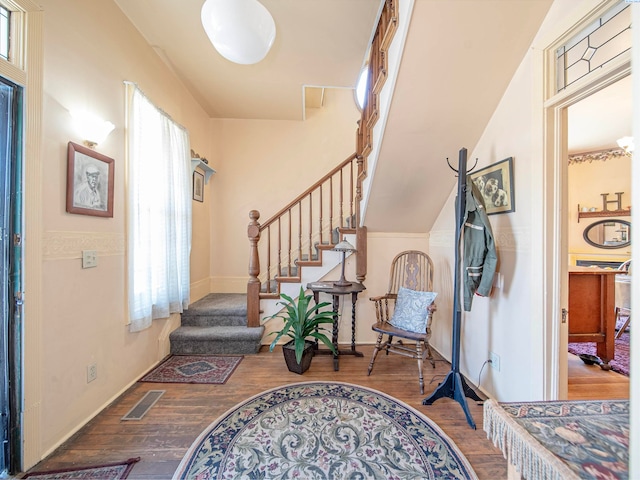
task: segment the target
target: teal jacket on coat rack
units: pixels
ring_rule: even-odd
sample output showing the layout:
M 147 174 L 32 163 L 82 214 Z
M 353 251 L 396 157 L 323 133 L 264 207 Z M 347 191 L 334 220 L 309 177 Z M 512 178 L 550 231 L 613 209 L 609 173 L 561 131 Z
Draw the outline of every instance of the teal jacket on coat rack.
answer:
M 463 262 L 464 310 L 470 312 L 474 294 L 487 297 L 491 292 L 492 284 L 498 261 L 494 238 L 481 193 L 468 174 L 466 180 L 467 185 L 466 192 L 466 208 L 463 222 Z

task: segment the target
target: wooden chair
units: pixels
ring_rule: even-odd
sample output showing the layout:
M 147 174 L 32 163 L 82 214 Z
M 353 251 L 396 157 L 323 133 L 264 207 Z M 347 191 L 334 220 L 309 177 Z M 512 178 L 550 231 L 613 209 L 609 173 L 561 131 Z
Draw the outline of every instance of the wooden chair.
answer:
M 368 375 L 371 374 L 378 352 L 384 350 L 387 354 L 394 353 L 417 359 L 419 376 L 420 393 L 424 395 L 424 385 L 422 365 L 426 357 L 435 369 L 435 364 L 429 344 L 432 317 L 437 308 L 434 303 L 426 308 L 427 312 L 423 331 L 419 333 L 409 331 L 395 327 L 389 323 L 392 319 L 400 286 L 411 290 L 431 293 L 433 285 L 433 262 L 426 253 L 414 250 L 402 252 L 395 257 L 391 264 L 388 292 L 384 295 L 370 298 L 375 304 L 377 321 L 371 328 L 378 333 L 378 337 L 368 370 Z M 415 342 L 415 346 L 403 344 L 402 339 Z

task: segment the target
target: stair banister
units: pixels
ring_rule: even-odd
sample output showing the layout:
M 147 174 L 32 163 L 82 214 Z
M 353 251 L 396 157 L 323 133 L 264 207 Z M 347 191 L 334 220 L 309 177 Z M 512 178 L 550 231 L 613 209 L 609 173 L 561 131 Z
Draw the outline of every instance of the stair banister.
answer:
M 248 237 L 250 242 L 249 279 L 247 287 L 248 326 L 260 326 L 260 298 L 278 298 L 277 292 L 271 293 L 271 273 L 273 268 L 271 254 L 271 225 L 276 223 L 278 232 L 278 253 L 276 269 L 279 289 L 279 282 L 299 280 L 302 264 L 312 264 L 314 220 L 313 201 L 312 193 L 318 191 L 318 234 L 319 252 L 330 247 L 323 237 L 323 184 L 329 181 L 329 215 L 330 231 L 329 245 L 333 240 L 333 176 L 340 171 L 339 218 L 339 232 L 343 233 L 347 231 L 356 235 L 356 277 L 359 282 L 363 282 L 367 272 L 367 229 L 362 224 L 360 203 L 363 198 L 362 186 L 367 174 L 367 159 L 372 150 L 372 131 L 379 117 L 379 94 L 388 77 L 388 50 L 398 25 L 398 17 L 397 0 L 385 0 L 372 38 L 368 64 L 370 88 L 367 94 L 367 101 L 358 124 L 356 135 L 356 152 L 282 209 L 262 225 L 258 222 L 260 215 L 257 210 L 252 210 L 249 215 Z M 282 278 L 282 262 L 281 255 L 282 241 L 281 222 L 285 214 L 289 216 L 288 226 L 289 230 L 287 271 L 289 278 Z M 261 294 L 259 244 L 262 231 L 267 238 L 266 243 L 267 256 L 266 263 L 267 293 Z M 309 200 L 309 212 L 305 215 L 309 223 L 308 248 L 308 261 L 302 261 L 302 203 L 307 196 Z M 349 200 L 348 229 L 344 226 L 343 168 L 351 162 Z M 292 261 L 291 211 L 298 207 L 298 232 L 297 259 Z M 292 276 L 292 263 L 296 265 L 296 278 Z M 356 164 L 356 175 L 353 179 L 353 165 L 354 159 Z

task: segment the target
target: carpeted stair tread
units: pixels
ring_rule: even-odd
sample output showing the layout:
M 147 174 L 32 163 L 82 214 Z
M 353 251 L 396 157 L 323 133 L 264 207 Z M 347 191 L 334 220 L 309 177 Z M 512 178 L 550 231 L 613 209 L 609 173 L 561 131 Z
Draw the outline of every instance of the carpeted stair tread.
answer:
M 253 354 L 258 353 L 265 327 L 229 326 L 181 326 L 170 334 L 171 353 L 176 354 Z
M 181 317 L 181 326 L 170 334 L 170 351 L 174 354 L 253 354 L 258 352 L 264 331 L 264 327 L 247 328 L 247 295 L 242 293 L 211 293 L 191 304 Z
M 182 314 L 182 319 L 181 324 L 184 326 L 242 326 L 247 324 L 247 305 L 246 294 L 232 293 L 211 293 L 190 305 L 188 309 Z
M 247 315 L 247 296 L 243 293 L 211 293 L 190 305 L 183 315 L 200 315 L 204 314 L 208 315 L 212 314 L 235 315 Z

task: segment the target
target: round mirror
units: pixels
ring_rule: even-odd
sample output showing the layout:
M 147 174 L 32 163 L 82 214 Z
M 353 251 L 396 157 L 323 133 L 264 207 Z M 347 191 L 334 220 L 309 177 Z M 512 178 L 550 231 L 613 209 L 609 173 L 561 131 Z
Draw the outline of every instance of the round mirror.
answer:
M 631 226 L 630 222 L 619 220 L 602 220 L 593 223 L 585 228 L 583 235 L 585 241 L 594 247 L 608 249 L 613 249 L 626 247 L 630 245 Z

